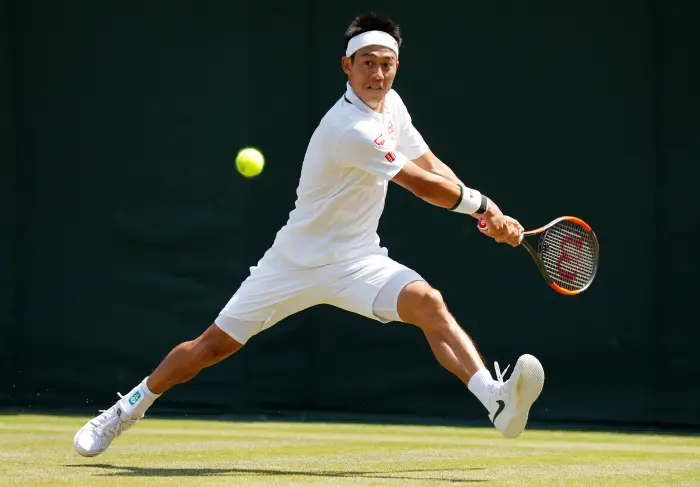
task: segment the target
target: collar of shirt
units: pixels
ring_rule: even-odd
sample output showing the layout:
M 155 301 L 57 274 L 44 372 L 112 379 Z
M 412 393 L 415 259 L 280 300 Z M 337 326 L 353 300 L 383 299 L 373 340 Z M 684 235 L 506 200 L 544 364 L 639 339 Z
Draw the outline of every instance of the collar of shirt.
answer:
M 356 108 L 370 115 L 377 120 L 381 122 L 383 119 L 383 114 L 374 111 L 362 101 L 359 97 L 354 91 L 347 81 L 346 86 L 345 101 L 348 102 Z M 385 107 L 386 109 L 386 102 Z

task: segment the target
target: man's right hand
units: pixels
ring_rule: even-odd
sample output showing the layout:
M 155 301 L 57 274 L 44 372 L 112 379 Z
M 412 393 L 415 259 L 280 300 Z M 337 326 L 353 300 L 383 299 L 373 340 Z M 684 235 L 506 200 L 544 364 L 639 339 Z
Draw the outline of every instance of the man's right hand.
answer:
M 481 232 L 500 243 L 505 243 L 514 247 L 520 245 L 521 239 L 521 235 L 525 230 L 518 221 L 510 217 L 504 215 L 494 203 L 490 200 L 488 210 L 481 216 L 478 227 Z

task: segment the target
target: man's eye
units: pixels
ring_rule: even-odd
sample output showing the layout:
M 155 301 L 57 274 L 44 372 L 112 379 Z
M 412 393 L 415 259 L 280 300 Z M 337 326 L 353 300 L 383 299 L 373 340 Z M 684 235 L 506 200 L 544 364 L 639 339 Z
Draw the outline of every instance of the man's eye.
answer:
M 373 62 L 371 60 L 367 60 L 366 62 L 365 60 L 365 63 L 367 66 L 371 66 Z

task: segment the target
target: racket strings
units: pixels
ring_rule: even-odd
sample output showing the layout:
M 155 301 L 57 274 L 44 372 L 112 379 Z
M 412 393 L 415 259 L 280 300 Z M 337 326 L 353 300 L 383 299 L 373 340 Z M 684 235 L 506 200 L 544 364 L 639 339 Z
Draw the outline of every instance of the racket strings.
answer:
M 557 284 L 565 289 L 573 291 L 585 288 L 593 278 L 596 271 L 596 250 L 593 238 L 589 232 L 579 224 L 570 220 L 562 220 L 547 230 L 542 237 L 539 250 L 540 256 L 551 279 Z

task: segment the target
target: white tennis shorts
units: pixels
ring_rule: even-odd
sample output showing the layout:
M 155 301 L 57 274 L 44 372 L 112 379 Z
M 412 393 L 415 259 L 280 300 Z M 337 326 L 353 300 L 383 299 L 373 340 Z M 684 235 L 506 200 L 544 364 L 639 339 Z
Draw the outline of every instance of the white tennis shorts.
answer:
M 400 321 L 396 307 L 399 293 L 408 283 L 424 280 L 419 274 L 385 255 L 377 254 L 349 261 L 313 268 L 297 266 L 272 247 L 257 264 L 250 269 L 250 274 L 219 314 L 215 322 L 221 329 L 240 343 L 245 343 L 251 337 L 293 314 L 319 304 L 328 304 L 381 322 Z

